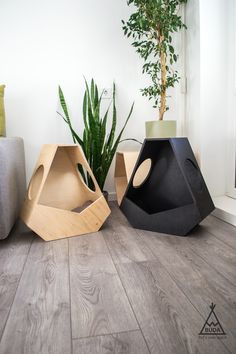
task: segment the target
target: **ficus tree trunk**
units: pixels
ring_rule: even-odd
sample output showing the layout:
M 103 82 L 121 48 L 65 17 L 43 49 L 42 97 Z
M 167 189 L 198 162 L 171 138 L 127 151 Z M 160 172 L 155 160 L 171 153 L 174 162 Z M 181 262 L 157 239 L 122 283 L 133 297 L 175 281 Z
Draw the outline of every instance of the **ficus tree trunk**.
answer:
M 160 55 L 161 75 L 161 83 L 162 89 L 160 98 L 159 115 L 159 119 L 162 120 L 163 120 L 164 114 L 166 110 L 166 79 L 167 75 L 166 64 L 166 54 L 164 49 L 162 45 L 163 40 L 164 42 L 164 37 L 158 30 L 158 34 L 160 49 Z

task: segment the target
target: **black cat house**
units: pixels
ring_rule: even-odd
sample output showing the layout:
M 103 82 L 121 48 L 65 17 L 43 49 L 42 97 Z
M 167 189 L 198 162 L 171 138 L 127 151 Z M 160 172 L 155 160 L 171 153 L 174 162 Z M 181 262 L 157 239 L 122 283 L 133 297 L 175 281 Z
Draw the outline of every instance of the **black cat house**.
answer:
M 170 234 L 185 236 L 208 215 L 214 210 L 214 205 L 187 138 L 170 138 L 168 139 L 146 139 L 144 142 L 123 198 L 120 207 L 132 226 L 136 228 Z

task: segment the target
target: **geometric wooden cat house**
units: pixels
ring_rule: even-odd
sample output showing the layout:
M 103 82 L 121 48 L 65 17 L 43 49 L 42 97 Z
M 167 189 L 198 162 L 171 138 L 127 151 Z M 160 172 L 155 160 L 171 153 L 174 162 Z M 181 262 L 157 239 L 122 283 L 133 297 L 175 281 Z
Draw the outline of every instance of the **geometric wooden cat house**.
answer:
M 118 205 L 120 205 L 128 185 L 128 183 L 131 177 L 135 164 L 139 155 L 139 151 L 120 151 L 116 153 L 115 172 L 114 176 L 116 192 L 117 199 Z
M 136 228 L 170 234 L 185 236 L 209 214 L 214 210 L 214 205 L 211 198 L 192 150 L 187 138 L 171 138 L 167 139 L 146 139 L 144 143 L 134 168 L 122 200 L 120 207 L 132 226 Z
M 110 213 L 110 209 L 95 179 L 93 174 L 80 146 L 74 145 L 44 145 L 42 149 L 29 185 L 26 197 L 21 212 L 21 217 L 25 224 L 46 241 L 54 240 L 98 231 L 103 224 Z M 90 189 L 86 184 L 81 174 L 78 169 L 79 165 L 90 179 Z

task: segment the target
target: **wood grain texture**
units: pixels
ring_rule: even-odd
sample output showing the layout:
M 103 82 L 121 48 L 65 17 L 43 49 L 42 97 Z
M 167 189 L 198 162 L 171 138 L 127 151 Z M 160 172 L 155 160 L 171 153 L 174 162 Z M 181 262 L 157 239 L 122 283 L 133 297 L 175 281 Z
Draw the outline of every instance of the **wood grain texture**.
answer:
M 127 226 L 131 228 L 131 226 L 129 222 L 125 216 L 121 211 L 118 206 L 117 202 L 115 201 L 113 201 L 109 203 L 110 208 L 112 213 L 111 214 L 110 218 L 107 220 L 112 222 L 112 227 Z
M 229 281 L 234 285 L 236 285 L 236 276 L 235 272 L 236 268 L 236 253 L 234 249 L 218 239 L 211 234 L 207 232 L 203 226 L 199 226 L 188 238 L 188 244 L 190 248 L 204 260 L 213 268 L 219 273 L 223 275 Z M 183 244 L 184 240 L 179 241 Z
M 127 332 L 109 335 L 93 337 L 81 339 L 73 340 L 73 354 L 148 354 L 150 353 L 147 347 L 140 331 L 131 331 Z
M 236 286 L 236 276 L 235 272 L 236 268 L 236 254 L 235 249 L 208 232 L 204 225 L 200 225 L 195 229 L 186 237 L 179 237 L 176 239 L 176 236 L 154 233 L 157 237 L 161 237 L 163 240 L 166 238 L 170 240 L 177 240 L 178 244 L 184 247 L 188 247 L 219 273 L 225 277 L 229 281 Z M 147 230 L 147 235 L 149 234 Z
M 192 236 L 185 238 L 179 238 L 175 236 L 158 234 L 157 233 L 131 229 L 129 225 L 119 227 L 120 223 L 124 223 L 123 216 L 118 208 L 112 205 L 112 216 L 108 223 L 116 232 L 107 232 L 106 239 L 115 263 L 125 263 L 132 260 L 142 260 L 134 256 L 138 253 L 134 251 L 149 248 L 151 254 L 146 256 L 153 260 L 153 254 L 166 268 L 171 276 L 200 313 L 204 320 L 204 314 L 209 311 L 209 306 L 213 301 L 217 306 L 217 311 L 222 317 L 221 321 L 227 333 L 227 339 L 224 343 L 230 351 L 236 350 L 236 309 L 235 298 L 236 288 L 225 277 L 221 275 L 222 270 L 231 280 L 236 280 L 236 271 L 235 262 L 230 262 L 230 259 L 236 258 L 235 252 L 231 250 L 232 258 L 226 258 L 226 264 L 223 259 L 229 250 L 227 243 L 226 248 L 221 244 L 222 251 L 218 251 L 216 247 L 212 247 L 209 253 L 213 261 L 213 265 L 216 266 L 218 257 L 223 253 L 223 257 L 219 263 L 224 265 L 219 272 L 213 268 L 197 254 L 195 244 L 200 239 L 202 246 L 199 246 L 200 254 L 205 243 L 210 244 L 215 242 L 219 244 L 217 239 L 210 235 L 205 225 L 199 228 Z M 223 270 L 223 267 L 230 268 L 229 272 Z M 229 226 L 223 224 L 224 228 Z M 121 236 L 119 230 L 122 231 Z M 236 237 L 234 240 L 236 245 Z M 122 241 L 120 246 L 120 238 Z M 213 221 L 216 218 L 212 217 Z
M 108 216 L 110 212 L 109 206 L 102 195 L 101 197 L 91 204 L 86 208 L 79 213 L 72 211 L 64 210 L 53 208 L 43 205 L 36 205 L 34 209 L 35 217 L 31 219 L 29 226 L 39 235 L 46 241 L 49 241 L 55 239 L 60 239 L 94 232 L 99 230 L 105 220 L 105 215 Z
M 109 353 L 166 354 L 173 353 L 177 354 L 192 353 L 220 354 L 236 352 L 236 312 L 235 259 L 236 239 L 234 233 L 236 229 L 211 217 L 206 219 L 198 229 L 185 238 L 132 229 L 128 222 L 115 203 L 111 203 L 112 215 L 105 224 L 102 232 L 46 243 L 18 224 L 8 239 L 0 242 L 0 328 L 2 335 L 0 354 L 52 354 Z M 227 336 L 219 338 L 199 338 L 199 333 L 209 312 L 209 306 L 212 301 L 216 304 L 215 310 Z
M 29 354 L 38 353 L 63 354 L 71 352 L 70 304 L 69 303 L 69 283 L 68 260 L 68 241 L 64 240 L 57 242 L 44 243 L 41 239 L 37 238 L 33 243 L 24 270 L 4 332 L 0 345 L 0 354 L 19 353 Z
M 25 200 L 22 207 L 21 213 L 21 217 L 24 222 L 45 241 L 60 239 L 98 231 L 101 227 L 110 213 L 109 207 L 95 179 L 82 150 L 79 145 L 44 145 L 42 149 L 29 185 Z M 93 181 L 94 187 L 94 192 L 84 183 L 82 176 L 78 169 L 78 164 L 80 164 Z M 87 202 L 91 202 L 87 207 L 80 212 L 75 212 L 74 209 L 81 207 Z
M 73 338 L 77 338 L 137 329 L 139 329 L 121 283 L 101 233 L 100 233 L 69 239 L 70 257 L 71 300 L 72 326 L 72 334 Z
M 116 153 L 115 171 L 114 176 L 116 192 L 118 204 L 120 205 L 124 195 L 130 179 L 139 154 L 139 151 L 125 151 L 121 152 L 121 151 Z
M 199 313 L 172 279 L 160 262 L 157 261 L 153 262 L 129 263 L 116 265 L 129 297 L 137 318 L 150 350 L 154 354 L 161 353 L 165 354 L 188 353 L 208 353 L 217 354 L 228 353 L 228 351 L 220 341 L 212 341 L 209 348 L 209 343 L 202 340 L 197 336 L 204 323 Z
M 151 251 L 147 246 L 142 240 L 141 238 L 137 237 L 137 234 L 134 229 L 125 227 L 121 225 L 119 228 L 115 228 L 107 229 L 103 230 L 102 233 L 105 239 L 112 256 L 113 260 L 115 264 L 119 263 L 134 262 L 140 262 L 148 260 L 155 259 L 155 258 Z
M 217 218 L 213 216 L 208 216 L 201 224 L 207 232 L 209 232 L 222 241 L 226 244 L 235 249 L 236 249 L 236 228 L 232 225 L 222 221 Z
M 150 249 L 142 239 L 142 238 L 138 236 L 136 230 L 129 226 L 124 219 L 123 215 L 114 203 L 111 207 L 112 213 L 106 224 L 107 227 L 102 230 L 102 233 L 112 256 L 112 258 L 115 264 L 119 263 L 134 262 L 140 262 L 155 259 L 155 257 Z
M 227 334 L 227 338 L 224 338 L 224 345 L 233 353 L 236 349 L 236 305 L 235 298 L 236 288 L 229 282 L 223 276 L 213 269 L 207 263 L 194 253 L 192 249 L 188 246 L 188 242 L 179 244 L 178 238 L 172 236 L 168 237 L 162 236 L 157 236 L 155 233 L 138 230 L 139 234 L 152 249 L 155 254 L 157 259 L 164 265 L 170 276 L 176 283 L 196 309 L 201 314 L 203 323 L 210 311 L 209 305 L 213 302 L 216 306 L 216 311 L 224 329 Z
M 0 244 L 0 338 L 1 338 L 6 321 L 16 292 L 26 259 L 31 245 L 32 239 L 32 233 L 30 233 L 18 222 L 7 239 L 1 241 Z M 21 230 L 20 238 L 19 235 L 19 230 Z

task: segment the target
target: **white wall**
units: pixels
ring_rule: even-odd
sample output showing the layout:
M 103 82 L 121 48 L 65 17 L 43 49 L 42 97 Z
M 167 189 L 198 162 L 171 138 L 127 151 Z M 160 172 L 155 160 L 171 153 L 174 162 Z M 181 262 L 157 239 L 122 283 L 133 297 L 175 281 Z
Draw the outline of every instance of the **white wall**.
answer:
M 81 106 L 84 88 L 83 75 L 89 79 L 93 76 L 101 88 L 110 87 L 114 79 L 117 86 L 117 105 L 120 128 L 134 99 L 135 109 L 124 137 L 134 137 L 141 140 L 145 137 L 144 122 L 156 118 L 156 113 L 147 99 L 142 97 L 139 91 L 145 84 L 145 80 L 141 72 L 141 62 L 128 40 L 124 38 L 121 26 L 121 19 L 128 18 L 130 10 L 124 0 L 39 0 L 0 0 L 0 33 L 1 51 L 0 82 L 6 84 L 6 100 L 7 136 L 22 136 L 25 142 L 27 173 L 28 179 L 31 174 L 42 144 L 49 143 L 71 143 L 71 138 L 65 123 L 55 114 L 59 107 L 57 91 L 58 84 L 62 85 L 69 107 L 74 126 L 81 131 L 82 127 Z M 177 95 L 173 95 L 172 108 L 167 116 L 178 119 L 179 112 Z M 109 191 L 114 190 L 113 181 L 113 172 L 111 170 L 107 185 Z M 133 143 L 125 143 L 122 148 L 131 149 L 137 146 Z
M 229 73 L 225 62 L 227 58 L 227 43 L 226 39 L 228 34 L 227 27 L 227 1 L 223 0 L 207 0 L 209 1 L 200 0 L 200 34 L 201 48 L 200 53 L 201 81 L 200 85 L 201 113 L 201 165 L 207 181 L 209 181 L 209 185 L 211 192 L 215 195 L 221 195 L 225 194 L 226 168 L 226 143 L 227 121 L 227 99 L 228 93 L 226 89 L 227 85 L 227 77 Z
M 186 8 L 188 29 L 187 34 L 187 53 L 186 66 L 188 85 L 186 104 L 187 133 L 198 157 L 202 171 L 210 191 L 213 196 L 224 195 L 226 191 L 227 157 L 227 145 L 229 138 L 227 134 L 229 115 L 229 99 L 228 80 L 232 74 L 228 65 L 229 51 L 230 44 L 228 41 L 230 31 L 228 21 L 229 9 L 234 0 L 189 0 Z
M 227 140 L 228 144 L 227 149 L 227 194 L 231 197 L 236 198 L 235 174 L 236 162 L 236 0 L 229 0 L 227 3 L 227 22 L 228 26 L 227 47 L 227 60 L 226 64 L 228 69 L 230 73 L 227 78 L 227 92 L 228 92 L 226 104 L 227 104 L 228 121 Z
M 0 0 L 0 29 L 1 51 L 0 82 L 6 84 L 6 100 L 7 136 L 21 136 L 25 139 L 27 174 L 29 179 L 42 144 L 47 143 L 72 143 L 68 129 L 56 113 L 59 108 L 57 89 L 59 83 L 63 87 L 74 125 L 80 132 L 82 128 L 81 105 L 84 88 L 83 74 L 89 79 L 93 76 L 101 88 L 110 87 L 114 79 L 117 86 L 117 104 L 120 128 L 132 103 L 135 99 L 135 109 L 124 137 L 134 137 L 140 140 L 144 138 L 144 121 L 156 118 L 156 112 L 146 98 L 142 97 L 139 91 L 147 82 L 141 72 L 141 61 L 123 34 L 120 20 L 128 18 L 130 11 L 124 0 L 52 0 L 48 1 L 24 0 L 20 2 L 12 0 Z M 236 112 L 232 107 L 235 95 L 229 103 L 230 72 L 226 66 L 233 67 L 232 59 L 227 65 L 225 59 L 230 57 L 229 23 L 234 23 L 234 19 L 228 20 L 234 0 L 188 0 L 186 11 L 186 20 L 188 28 L 186 35 L 186 64 L 187 86 L 186 119 L 185 132 L 182 126 L 179 133 L 184 132 L 189 138 L 201 164 L 202 170 L 212 195 L 220 195 L 225 193 L 226 165 L 226 150 L 227 140 L 232 139 L 229 128 L 227 136 L 228 117 Z M 178 86 L 171 94 L 170 109 L 166 118 L 177 119 L 181 123 L 184 117 L 184 98 Z M 106 186 L 109 191 L 114 191 L 112 169 Z M 136 148 L 136 143 L 124 143 L 120 148 L 125 149 Z
M 200 133 L 200 23 L 199 0 L 188 0 L 186 7 L 186 23 L 187 27 L 186 36 L 186 70 L 187 84 L 186 107 L 186 121 L 185 128 L 186 136 L 188 136 L 193 149 L 199 162 L 200 162 L 200 141 L 199 137 Z

